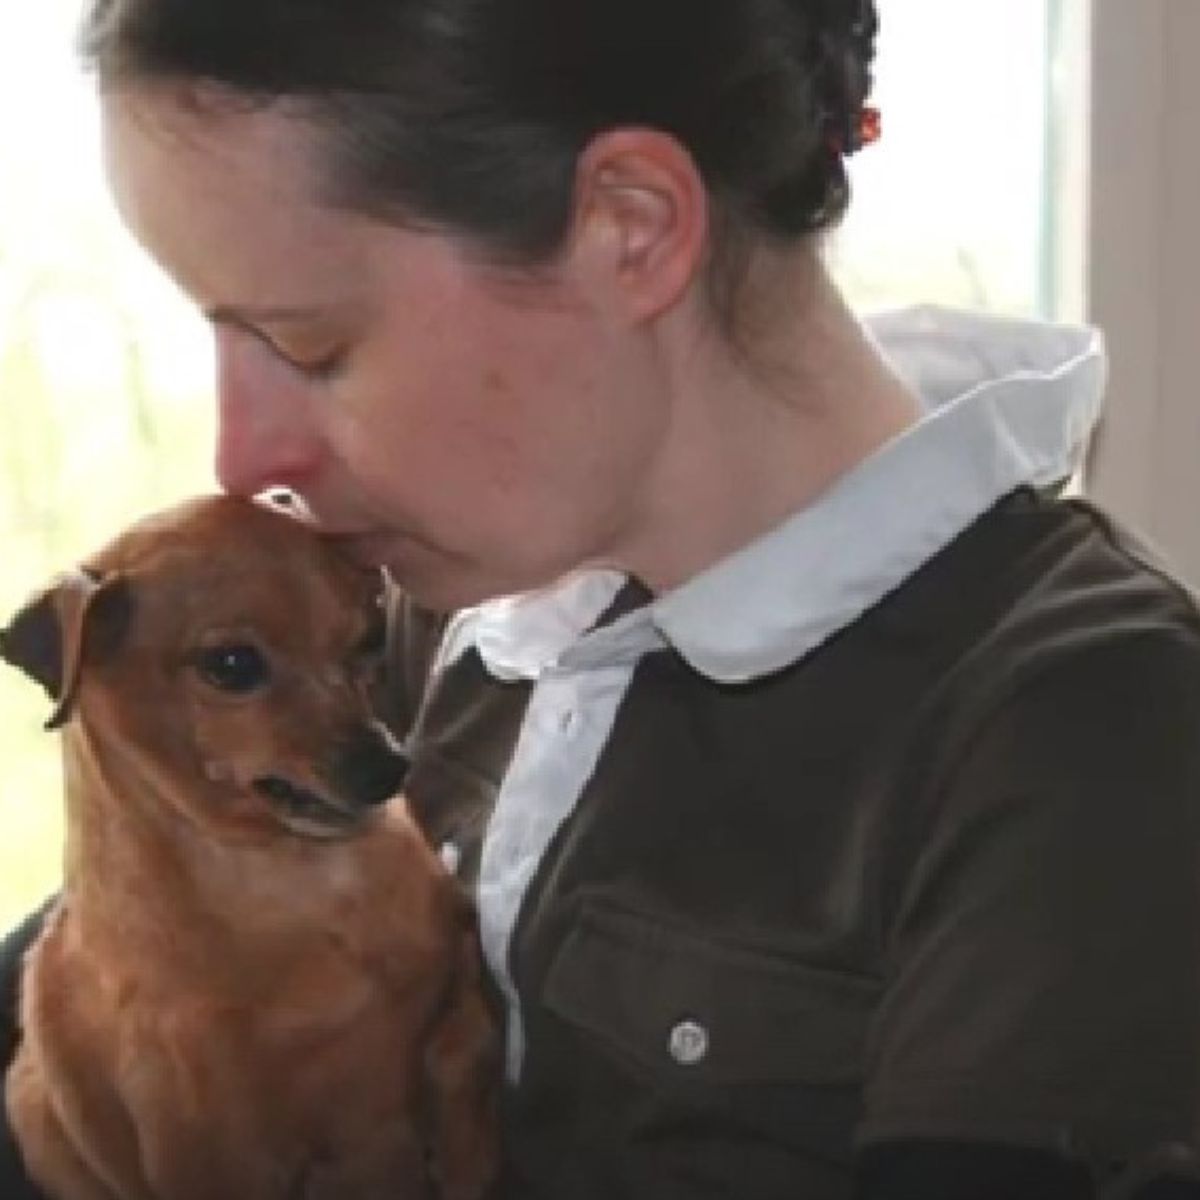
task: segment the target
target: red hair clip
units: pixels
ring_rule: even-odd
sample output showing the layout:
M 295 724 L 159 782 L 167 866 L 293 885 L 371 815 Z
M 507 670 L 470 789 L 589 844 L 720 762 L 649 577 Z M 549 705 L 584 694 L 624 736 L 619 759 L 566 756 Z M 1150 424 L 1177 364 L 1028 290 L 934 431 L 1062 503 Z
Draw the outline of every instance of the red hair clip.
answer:
M 831 132 L 828 139 L 828 145 L 835 154 L 849 156 L 868 146 L 875 144 L 882 138 L 882 114 L 878 108 L 868 106 L 861 109 L 856 118 L 847 121 L 844 129 Z
M 851 152 L 877 143 L 882 138 L 882 114 L 878 108 L 867 106 L 862 109 L 859 117 L 857 143 L 853 148 Z

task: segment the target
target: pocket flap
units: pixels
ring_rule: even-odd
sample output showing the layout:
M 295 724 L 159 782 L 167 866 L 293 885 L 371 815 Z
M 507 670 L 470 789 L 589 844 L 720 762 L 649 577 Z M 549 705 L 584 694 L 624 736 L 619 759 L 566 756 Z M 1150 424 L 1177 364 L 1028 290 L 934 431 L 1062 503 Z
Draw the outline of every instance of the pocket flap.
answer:
M 812 967 L 784 956 L 708 940 L 637 913 L 592 904 L 567 939 L 551 966 L 546 985 L 546 1002 L 557 1015 L 600 1038 L 649 1068 L 719 1083 L 803 1082 L 812 1085 L 842 1085 L 862 1079 L 866 1032 L 881 990 L 870 978 Z

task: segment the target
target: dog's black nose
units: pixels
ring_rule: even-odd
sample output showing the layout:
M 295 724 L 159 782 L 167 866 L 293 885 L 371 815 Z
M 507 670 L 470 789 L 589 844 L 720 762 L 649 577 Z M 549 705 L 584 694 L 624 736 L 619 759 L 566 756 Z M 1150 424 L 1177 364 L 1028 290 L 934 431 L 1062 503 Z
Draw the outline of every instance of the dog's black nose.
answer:
M 380 804 L 395 795 L 401 788 L 408 772 L 409 760 L 380 728 L 363 725 L 342 743 L 331 770 L 331 782 L 339 794 L 355 804 L 366 806 Z

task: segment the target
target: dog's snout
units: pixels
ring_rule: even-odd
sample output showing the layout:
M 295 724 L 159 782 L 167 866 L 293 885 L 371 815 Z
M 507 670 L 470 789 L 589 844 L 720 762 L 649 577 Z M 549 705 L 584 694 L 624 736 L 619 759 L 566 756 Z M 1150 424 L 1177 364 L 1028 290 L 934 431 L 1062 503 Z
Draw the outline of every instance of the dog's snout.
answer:
M 344 741 L 333 764 L 332 781 L 339 794 L 360 805 L 380 804 L 396 794 L 404 783 L 409 767 L 409 760 L 382 729 L 364 725 Z

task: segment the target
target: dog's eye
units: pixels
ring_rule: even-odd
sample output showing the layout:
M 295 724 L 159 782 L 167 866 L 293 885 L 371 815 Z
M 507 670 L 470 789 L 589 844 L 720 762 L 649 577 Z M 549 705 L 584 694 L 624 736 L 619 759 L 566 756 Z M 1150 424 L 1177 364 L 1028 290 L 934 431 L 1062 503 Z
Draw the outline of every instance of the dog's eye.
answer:
M 251 692 L 264 685 L 269 677 L 269 669 L 265 658 L 256 647 L 246 644 L 231 644 L 211 647 L 199 651 L 195 658 L 195 664 L 200 674 L 208 683 L 225 692 L 240 694 Z

